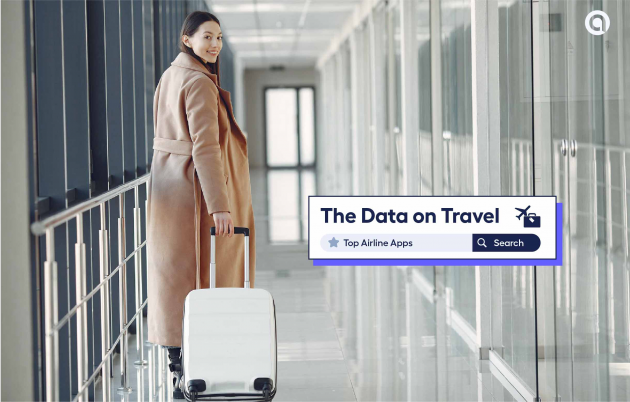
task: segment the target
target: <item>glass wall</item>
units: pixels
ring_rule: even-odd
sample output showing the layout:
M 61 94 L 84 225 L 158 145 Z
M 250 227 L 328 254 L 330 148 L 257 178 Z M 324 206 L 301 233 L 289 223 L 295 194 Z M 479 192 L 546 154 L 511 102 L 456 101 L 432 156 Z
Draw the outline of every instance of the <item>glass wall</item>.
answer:
M 432 119 L 431 96 L 431 42 L 430 19 L 430 0 L 424 0 L 416 2 L 416 30 L 418 62 L 418 90 L 419 100 L 418 104 L 419 124 L 419 148 L 418 153 L 419 165 L 420 195 L 433 195 L 432 142 Z
M 441 24 L 442 88 L 443 112 L 443 195 L 473 195 L 472 122 L 471 28 L 471 1 L 445 0 L 440 2 Z M 452 292 L 452 306 L 455 312 L 463 317 L 472 329 L 476 329 L 476 306 L 475 267 L 446 267 L 446 285 Z
M 390 147 L 387 110 L 391 101 L 387 89 L 388 64 L 391 53 L 389 41 L 391 37 L 388 32 L 389 27 L 386 8 L 379 5 L 368 18 L 368 26 L 370 37 L 370 52 L 371 56 L 369 60 L 371 72 L 370 77 L 371 82 L 370 89 L 370 96 L 372 105 L 370 119 L 370 140 L 372 148 L 372 164 L 375 175 L 372 180 L 374 189 L 373 194 L 383 195 L 389 193 L 388 183 L 391 167 L 389 151 Z
M 624 97 L 630 92 L 629 68 L 630 64 L 630 30 L 626 21 L 630 18 L 630 4 L 625 1 L 552 0 L 549 4 L 549 17 L 553 25 L 548 39 L 549 57 L 540 61 L 548 68 L 550 95 L 550 118 L 546 121 L 552 133 L 552 141 L 548 148 L 554 162 L 554 192 L 562 195 L 564 202 L 567 257 L 562 267 L 555 267 L 554 278 L 556 297 L 552 306 L 547 306 L 556 314 L 556 359 L 558 364 L 552 390 L 557 396 L 572 400 L 627 400 L 630 396 L 630 379 L 624 369 L 630 362 L 630 313 L 628 247 L 628 165 L 630 153 L 630 135 L 627 130 L 630 119 L 630 105 Z
M 340 46 L 341 60 L 351 60 L 342 70 L 350 88 L 338 95 L 350 111 L 351 147 L 341 156 L 351 161 L 353 194 L 401 194 L 402 150 L 402 94 L 401 76 L 409 59 L 405 53 L 407 10 L 414 10 L 413 48 L 417 51 L 418 103 L 418 172 L 411 172 L 423 195 L 431 195 L 437 183 L 444 195 L 473 195 L 473 123 L 472 104 L 478 97 L 472 91 L 473 78 L 479 78 L 490 87 L 489 122 L 500 142 L 490 161 L 491 168 L 499 171 L 501 195 L 555 195 L 563 207 L 563 267 L 491 267 L 490 284 L 478 283 L 475 267 L 446 267 L 443 277 L 432 268 L 413 268 L 423 286 L 444 280 L 448 313 L 476 340 L 489 333 L 491 355 L 505 362 L 506 370 L 522 392 L 540 396 L 544 400 L 630 400 L 630 264 L 629 260 L 630 136 L 630 103 L 624 100 L 630 89 L 630 2 L 619 0 L 553 0 L 538 2 L 515 0 L 491 0 L 485 3 L 468 0 L 418 0 L 408 3 L 393 1 L 375 6 L 348 36 L 349 46 Z M 486 54 L 492 76 L 472 77 L 472 29 L 486 29 L 491 53 Z M 476 301 L 489 293 L 491 325 L 476 327 L 482 306 Z M 487 4 L 488 26 L 472 28 L 472 16 Z M 324 84 L 338 79 L 330 65 L 340 59 L 332 55 L 322 68 Z M 440 94 L 432 94 L 432 63 L 439 56 Z M 434 155 L 434 138 L 440 138 L 442 155 Z M 367 270 L 355 274 L 372 280 L 377 273 Z M 606 17 L 600 14 L 584 21 L 592 11 L 606 12 Z M 607 31 L 602 35 L 593 35 L 587 28 Z M 443 175 L 433 176 L 438 160 Z M 441 113 L 431 102 L 441 98 Z M 442 130 L 434 128 L 434 121 L 441 121 Z M 408 334 L 411 343 L 416 335 Z
M 502 195 L 533 195 L 532 165 L 533 149 L 533 117 L 532 96 L 531 11 L 531 5 L 518 0 L 500 2 L 496 3 L 498 18 L 499 115 L 500 125 L 500 164 L 501 183 L 500 190 Z M 492 267 L 492 317 L 497 319 L 492 321 L 492 348 L 520 378 L 533 394 L 536 389 L 536 368 L 534 268 L 530 266 Z
M 341 174 L 343 178 L 343 194 L 349 195 L 353 195 L 353 184 L 354 154 L 356 151 L 353 147 L 353 128 L 354 130 L 352 115 L 353 102 L 351 57 L 350 43 L 347 40 L 342 46 L 341 50 L 342 70 L 342 79 L 341 83 L 342 89 L 342 106 L 341 117 L 343 125 L 343 132 L 342 139 L 346 153 L 343 161 Z
M 336 153 L 327 151 L 334 148 L 333 142 L 335 130 L 334 126 L 335 108 L 328 108 L 329 113 L 322 113 L 323 121 L 321 125 L 321 131 L 317 139 L 319 148 L 326 151 L 319 154 L 318 156 L 321 160 L 317 164 L 317 169 L 319 185 L 318 194 L 326 195 L 331 194 L 336 194 L 334 170 L 330 168 L 335 162 Z M 327 61 L 322 70 L 322 77 L 327 78 L 322 81 L 322 98 L 320 102 L 323 110 L 324 105 L 330 105 L 330 103 L 335 101 L 334 93 L 335 71 L 335 59 L 332 58 Z
M 351 100 L 355 95 L 353 85 L 355 78 L 352 73 L 357 66 L 352 58 L 351 41 L 345 41 L 340 51 L 325 63 L 322 72 L 322 97 L 321 104 L 324 111 L 321 115 L 321 133 L 318 137 L 319 147 L 328 151 L 321 154 L 323 163 L 318 164 L 318 171 L 320 175 L 321 194 L 328 194 L 351 195 L 359 189 L 353 187 L 360 184 L 355 182 L 357 178 L 353 176 L 354 166 L 359 163 L 365 163 L 365 158 L 358 158 L 357 140 L 361 140 L 361 146 L 365 143 L 365 138 L 355 138 L 354 126 L 363 124 L 363 120 L 358 120 L 359 116 L 363 116 L 362 111 L 352 104 Z
M 401 6 L 399 2 L 395 2 L 388 12 L 389 38 L 388 42 L 390 51 L 388 61 L 388 80 L 387 78 L 389 100 L 388 105 L 388 122 L 387 155 L 389 170 L 388 180 L 389 184 L 388 188 L 389 194 L 398 195 L 403 194 L 403 172 L 404 166 L 402 148 L 402 96 L 401 77 L 402 73 L 401 54 L 401 41 L 402 37 L 401 26 Z
M 444 195 L 473 195 L 472 124 L 472 92 L 471 59 L 471 8 L 470 1 L 452 0 L 441 0 L 442 74 L 443 124 L 444 174 Z
M 359 68 L 360 74 L 361 85 L 364 85 L 364 92 L 363 101 L 360 102 L 361 108 L 361 113 L 360 117 L 363 121 L 365 131 L 359 132 L 359 137 L 364 147 L 364 156 L 367 161 L 364 167 L 363 173 L 359 172 L 354 173 L 366 177 L 364 194 L 375 194 L 379 172 L 376 163 L 377 159 L 375 155 L 377 148 L 376 125 L 375 119 L 373 113 L 374 108 L 378 106 L 374 104 L 374 97 L 372 93 L 374 85 L 374 61 L 373 59 L 375 50 L 372 45 L 372 36 L 369 21 L 366 21 L 363 27 L 357 32 L 358 36 L 358 43 L 361 48 L 362 59 L 358 63 L 362 66 Z

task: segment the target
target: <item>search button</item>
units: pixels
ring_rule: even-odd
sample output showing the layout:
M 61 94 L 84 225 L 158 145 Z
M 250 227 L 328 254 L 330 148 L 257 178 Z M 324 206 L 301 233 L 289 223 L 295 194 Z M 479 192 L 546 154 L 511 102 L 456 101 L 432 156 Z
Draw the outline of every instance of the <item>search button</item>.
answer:
M 541 244 L 540 238 L 534 234 L 473 234 L 473 252 L 533 252 L 539 249 Z

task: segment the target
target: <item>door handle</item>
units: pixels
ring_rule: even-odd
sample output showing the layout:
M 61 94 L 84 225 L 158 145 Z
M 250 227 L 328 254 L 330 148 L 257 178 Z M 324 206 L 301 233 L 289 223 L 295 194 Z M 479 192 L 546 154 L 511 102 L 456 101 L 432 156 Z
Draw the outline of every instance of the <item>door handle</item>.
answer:
M 571 139 L 570 149 L 570 153 L 572 157 L 575 157 L 577 152 L 577 143 L 575 139 L 573 139 L 572 141 Z
M 561 142 L 560 150 L 562 155 L 565 156 L 566 156 L 567 152 L 567 141 L 566 139 L 562 139 Z

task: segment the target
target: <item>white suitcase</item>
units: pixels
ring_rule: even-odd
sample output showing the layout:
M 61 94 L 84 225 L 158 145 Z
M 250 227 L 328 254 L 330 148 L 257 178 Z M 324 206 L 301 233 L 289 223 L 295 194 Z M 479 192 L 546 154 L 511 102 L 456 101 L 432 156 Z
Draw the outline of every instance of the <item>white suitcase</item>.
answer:
M 277 344 L 274 300 L 267 290 L 249 288 L 249 229 L 236 227 L 235 234 L 243 234 L 245 245 L 245 288 L 216 288 L 215 231 L 213 226 L 211 233 L 210 289 L 197 289 L 190 292 L 185 299 L 182 334 L 182 376 L 181 387 L 186 399 L 190 401 L 271 401 L 276 393 L 277 359 Z

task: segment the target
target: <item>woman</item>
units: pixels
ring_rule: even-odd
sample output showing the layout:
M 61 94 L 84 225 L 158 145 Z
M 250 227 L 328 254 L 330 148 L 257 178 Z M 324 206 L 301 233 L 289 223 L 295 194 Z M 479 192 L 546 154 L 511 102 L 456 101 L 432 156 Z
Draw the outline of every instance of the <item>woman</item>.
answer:
M 179 43 L 181 51 L 162 76 L 157 86 L 154 99 L 154 152 L 148 189 L 147 232 L 148 276 L 148 341 L 168 348 L 176 386 L 181 374 L 179 370 L 184 299 L 193 288 L 209 288 L 210 244 L 210 227 L 216 226 L 217 235 L 216 248 L 216 287 L 244 287 L 244 243 L 242 238 L 233 236 L 234 226 L 248 227 L 250 231 L 250 286 L 254 286 L 255 270 L 255 237 L 246 138 L 235 122 L 229 93 L 220 87 L 219 56 L 222 46 L 222 36 L 219 20 L 210 13 L 197 11 L 188 15 L 182 27 Z M 175 387 L 174 397 L 183 397 Z

